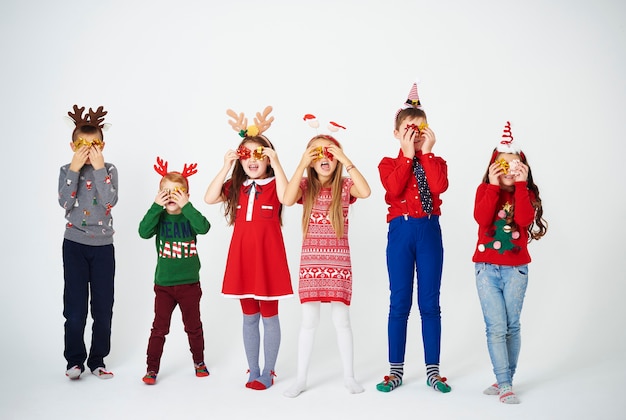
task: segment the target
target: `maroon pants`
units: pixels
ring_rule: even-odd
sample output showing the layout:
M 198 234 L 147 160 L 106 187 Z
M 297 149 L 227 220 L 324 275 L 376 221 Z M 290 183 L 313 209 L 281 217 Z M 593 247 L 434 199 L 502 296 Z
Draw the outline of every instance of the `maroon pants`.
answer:
M 159 373 L 160 362 L 165 342 L 165 336 L 169 333 L 172 314 L 177 304 L 180 308 L 184 327 L 187 334 L 194 363 L 204 362 L 204 343 L 203 332 L 200 314 L 200 300 L 202 293 L 199 281 L 197 283 L 172 286 L 154 286 L 155 296 L 155 315 L 147 350 L 147 370 Z

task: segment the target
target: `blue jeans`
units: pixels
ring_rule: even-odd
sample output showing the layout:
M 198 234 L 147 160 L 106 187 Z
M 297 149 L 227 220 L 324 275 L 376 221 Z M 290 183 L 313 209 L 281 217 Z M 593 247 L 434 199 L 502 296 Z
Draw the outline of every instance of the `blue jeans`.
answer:
M 417 301 L 421 319 L 421 330 L 426 364 L 440 364 L 441 323 L 440 308 L 440 291 L 443 261 L 442 235 L 438 216 L 415 218 L 400 216 L 389 222 L 388 242 L 386 251 L 390 290 L 390 302 L 388 322 L 389 363 L 404 363 L 407 334 L 407 325 L 413 299 L 414 283 L 417 287 Z
M 512 266 L 503 266 L 484 263 L 475 263 L 476 285 L 486 326 L 486 332 L 488 348 L 495 376 L 499 385 L 511 385 L 516 369 L 521 344 L 520 323 L 520 317 L 528 281 L 528 265 Z

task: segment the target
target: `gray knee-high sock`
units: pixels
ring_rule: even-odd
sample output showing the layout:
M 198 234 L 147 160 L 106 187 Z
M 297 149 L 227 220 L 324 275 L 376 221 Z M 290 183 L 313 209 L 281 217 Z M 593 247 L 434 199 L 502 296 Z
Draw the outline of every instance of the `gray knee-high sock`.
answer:
M 251 382 L 257 379 L 260 375 L 259 357 L 260 349 L 260 334 L 259 325 L 260 313 L 252 315 L 244 315 L 243 320 L 243 335 L 244 347 L 248 363 L 249 371 L 249 377 L 248 382 Z
M 281 335 L 280 324 L 278 315 L 270 317 L 263 317 L 264 337 L 264 362 L 265 362 L 262 374 L 257 380 L 268 388 L 272 385 L 272 376 L 275 376 L 274 371 L 276 363 L 281 340 Z

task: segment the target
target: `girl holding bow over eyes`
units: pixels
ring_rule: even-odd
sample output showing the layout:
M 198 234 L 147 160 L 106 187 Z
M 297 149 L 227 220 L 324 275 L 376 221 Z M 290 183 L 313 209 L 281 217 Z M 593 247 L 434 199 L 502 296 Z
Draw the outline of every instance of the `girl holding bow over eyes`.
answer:
M 267 106 L 263 113 L 256 113 L 255 125 L 247 127 L 247 121 L 242 114 L 237 114 L 230 110 L 226 112 L 234 119 L 229 123 L 243 138 L 237 150 L 229 150 L 224 157 L 224 165 L 208 187 L 205 196 L 205 202 L 209 204 L 224 202 L 224 212 L 228 222 L 234 229 L 228 254 L 222 289 L 223 296 L 239 299 L 243 313 L 243 341 L 249 368 L 249 377 L 245 387 L 262 391 L 273 385 L 274 371 L 281 339 L 281 333 L 278 315 L 278 300 L 293 296 L 290 276 L 281 228 L 282 198 L 287 185 L 287 180 L 272 144 L 262 133 L 271 125 L 273 118 L 266 119 L 272 108 Z M 262 372 L 259 365 L 260 341 L 260 319 L 263 320 L 264 367 Z M 231 177 L 226 179 L 232 169 Z

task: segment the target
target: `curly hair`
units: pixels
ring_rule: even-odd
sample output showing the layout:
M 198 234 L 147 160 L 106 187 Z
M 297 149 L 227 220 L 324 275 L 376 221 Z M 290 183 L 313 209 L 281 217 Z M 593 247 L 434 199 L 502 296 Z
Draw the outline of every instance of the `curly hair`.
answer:
M 520 152 L 518 155 L 521 162 L 528 166 L 528 170 L 527 187 L 533 195 L 532 205 L 535 210 L 535 217 L 533 222 L 528 227 L 529 242 L 540 239 L 547 233 L 548 225 L 547 221 L 543 219 L 543 209 L 538 186 L 534 182 L 531 168 L 524 153 Z M 483 183 L 489 183 L 489 167 L 496 159 L 500 152 L 498 152 L 497 148 L 494 148 L 491 158 L 483 179 Z M 514 214 L 510 214 L 511 218 Z M 514 207 L 512 211 L 514 212 Z

